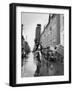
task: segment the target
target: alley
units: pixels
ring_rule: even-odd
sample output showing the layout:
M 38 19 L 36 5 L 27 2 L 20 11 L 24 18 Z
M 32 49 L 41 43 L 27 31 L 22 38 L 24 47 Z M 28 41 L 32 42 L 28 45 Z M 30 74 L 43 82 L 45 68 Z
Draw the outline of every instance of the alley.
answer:
M 53 62 L 53 61 L 50 61 L 50 60 L 48 61 L 43 58 L 43 56 L 41 57 L 41 61 L 42 61 L 40 64 L 39 61 L 37 60 L 37 58 L 34 58 L 34 54 L 32 52 L 30 52 L 27 59 L 24 58 L 23 65 L 21 69 L 22 69 L 21 75 L 22 77 L 33 77 L 33 76 L 53 76 L 53 75 L 55 76 L 55 75 L 63 75 L 64 74 L 64 70 L 63 69 L 64 69 L 64 66 L 63 63 L 60 63 L 60 62 Z M 38 66 L 38 69 L 37 69 L 37 66 Z M 39 65 L 39 66 L 38 66 Z
M 22 69 L 21 73 L 22 77 L 33 77 L 36 69 L 37 68 L 36 64 L 34 60 L 34 57 L 32 52 L 30 52 L 27 59 L 24 58 L 23 65 L 21 69 Z

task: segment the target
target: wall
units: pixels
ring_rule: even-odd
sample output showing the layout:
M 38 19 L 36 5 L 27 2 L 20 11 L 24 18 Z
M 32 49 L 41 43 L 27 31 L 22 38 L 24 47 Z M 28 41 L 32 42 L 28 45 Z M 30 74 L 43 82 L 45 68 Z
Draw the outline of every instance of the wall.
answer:
M 59 44 L 60 44 L 60 16 L 62 16 L 58 14 L 56 15 L 53 16 L 55 17 L 49 18 L 50 19 L 50 23 L 48 19 L 48 22 L 48 23 L 45 28 L 41 36 L 41 41 L 40 41 L 43 47 L 45 48 L 49 46 L 55 46 Z
M 61 15 L 60 18 L 60 44 L 64 46 L 64 15 Z
M 73 83 L 71 84 L 54 85 L 39 86 L 37 86 L 31 87 L 33 86 L 29 87 L 21 87 L 13 88 L 8 86 L 9 78 L 9 3 L 15 2 L 18 3 L 31 3 L 42 4 L 46 4 L 51 5 L 49 4 L 54 5 L 66 5 L 70 6 L 68 5 L 73 5 L 73 0 L 1 0 L 0 3 L 0 90 L 21 90 L 19 89 L 24 90 L 30 90 L 28 89 L 33 90 L 73 90 Z M 72 80 L 73 82 L 73 77 Z M 72 37 L 73 39 L 73 36 Z M 72 49 L 73 51 L 73 48 Z M 73 65 L 73 62 L 72 63 Z M 73 69 L 73 66 L 72 67 Z M 72 73 L 73 75 L 73 72 Z
M 64 46 L 64 15 L 61 14 L 61 15 L 58 14 L 54 16 L 55 17 L 51 19 L 50 22 L 51 23 L 48 23 L 44 29 L 44 30 L 41 36 L 41 43 L 43 47 L 54 46 L 59 45 L 57 44 L 62 44 L 60 45 Z M 48 22 L 49 22 L 49 21 L 48 20 Z

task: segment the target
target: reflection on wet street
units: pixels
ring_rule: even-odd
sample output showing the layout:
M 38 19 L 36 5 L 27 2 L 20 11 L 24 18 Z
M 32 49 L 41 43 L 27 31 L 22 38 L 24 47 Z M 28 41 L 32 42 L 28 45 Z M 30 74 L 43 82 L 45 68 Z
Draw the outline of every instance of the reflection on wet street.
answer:
M 60 62 L 56 61 L 58 62 L 55 61 L 53 61 L 47 60 L 49 61 L 45 60 L 45 59 L 42 55 L 41 57 L 41 61 L 40 63 L 37 59 L 37 57 L 35 57 L 35 54 L 31 52 L 28 54 L 28 57 L 23 59 L 23 65 L 21 69 L 22 70 L 21 73 L 21 77 L 30 77 L 43 76 L 51 76 L 60 75 L 64 75 L 64 64 Z
M 37 67 L 35 61 L 34 60 L 34 56 L 32 52 L 30 52 L 27 59 L 24 58 L 23 63 L 22 69 L 21 73 L 22 77 L 30 77 L 34 76 L 34 74 L 36 70 Z

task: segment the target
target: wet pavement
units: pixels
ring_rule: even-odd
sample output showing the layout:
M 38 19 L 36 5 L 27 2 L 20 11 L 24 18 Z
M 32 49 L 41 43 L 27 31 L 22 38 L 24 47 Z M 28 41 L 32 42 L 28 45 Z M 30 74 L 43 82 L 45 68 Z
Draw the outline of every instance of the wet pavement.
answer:
M 38 62 L 36 58 L 34 58 L 34 54 L 31 52 L 30 52 L 27 59 L 24 58 L 23 65 L 21 69 L 21 77 L 27 77 L 40 76 L 51 76 L 55 75 L 53 76 L 58 75 L 64 75 L 64 64 L 62 63 L 56 62 L 52 62 L 48 61 L 48 63 L 42 56 L 41 61 L 43 62 L 39 63 L 38 64 Z M 38 69 L 37 71 L 37 67 L 38 66 Z M 39 64 L 39 67 L 38 65 Z
M 35 61 L 34 60 L 34 56 L 32 52 L 30 53 L 29 54 L 27 59 L 24 58 L 23 65 L 21 69 L 22 69 L 21 74 L 22 77 L 30 77 L 34 76 L 35 72 L 37 67 Z

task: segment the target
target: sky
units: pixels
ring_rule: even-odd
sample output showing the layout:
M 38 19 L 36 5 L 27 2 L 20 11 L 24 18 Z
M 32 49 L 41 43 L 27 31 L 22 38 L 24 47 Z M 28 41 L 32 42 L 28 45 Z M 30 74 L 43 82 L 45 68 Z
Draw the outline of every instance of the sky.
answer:
M 37 24 L 41 24 L 41 32 L 42 32 L 44 27 L 48 22 L 49 16 L 49 12 L 48 14 L 40 13 L 28 13 L 22 12 L 22 18 L 21 16 L 22 20 L 21 18 L 22 21 L 21 21 L 24 26 L 23 29 L 23 35 L 25 39 L 25 41 L 26 39 L 31 49 L 32 51 L 34 46 L 35 33 Z

